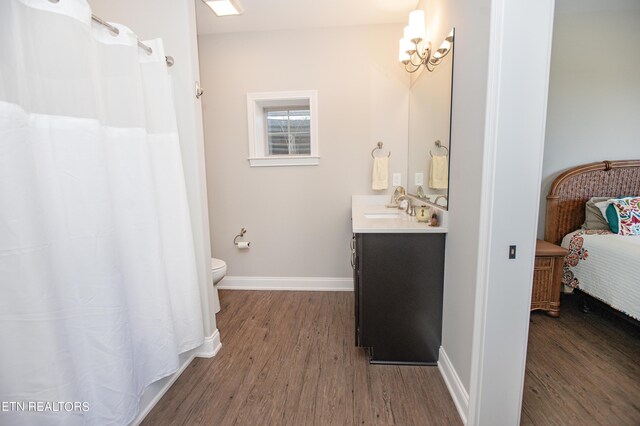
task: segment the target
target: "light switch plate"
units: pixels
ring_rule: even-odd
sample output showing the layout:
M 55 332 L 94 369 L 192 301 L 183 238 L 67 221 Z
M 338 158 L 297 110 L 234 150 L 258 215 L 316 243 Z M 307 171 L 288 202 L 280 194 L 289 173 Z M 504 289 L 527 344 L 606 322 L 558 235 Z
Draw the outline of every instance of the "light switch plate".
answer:
M 424 174 L 419 172 L 420 173 L 415 173 L 414 180 L 414 185 L 422 185 L 424 184 L 423 179 L 424 181 Z
M 401 184 L 401 173 L 393 173 L 393 178 L 392 176 L 393 182 L 393 186 L 400 186 Z

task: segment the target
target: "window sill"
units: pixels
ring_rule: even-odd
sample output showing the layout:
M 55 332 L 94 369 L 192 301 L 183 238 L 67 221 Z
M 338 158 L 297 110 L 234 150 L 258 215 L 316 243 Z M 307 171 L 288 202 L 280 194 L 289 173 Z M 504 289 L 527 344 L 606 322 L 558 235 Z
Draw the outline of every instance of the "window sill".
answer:
M 281 157 L 259 157 L 247 158 L 251 167 L 269 167 L 292 166 L 313 166 L 319 164 L 320 157 L 316 156 L 285 156 Z

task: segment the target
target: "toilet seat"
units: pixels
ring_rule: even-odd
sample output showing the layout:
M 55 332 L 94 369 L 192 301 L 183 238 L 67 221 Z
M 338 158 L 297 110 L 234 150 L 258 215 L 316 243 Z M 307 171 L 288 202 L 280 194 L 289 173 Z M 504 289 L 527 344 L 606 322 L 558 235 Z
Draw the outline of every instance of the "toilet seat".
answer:
M 211 258 L 211 267 L 212 271 L 214 271 L 222 269 L 226 267 L 226 262 L 223 261 L 223 260 L 215 258 Z

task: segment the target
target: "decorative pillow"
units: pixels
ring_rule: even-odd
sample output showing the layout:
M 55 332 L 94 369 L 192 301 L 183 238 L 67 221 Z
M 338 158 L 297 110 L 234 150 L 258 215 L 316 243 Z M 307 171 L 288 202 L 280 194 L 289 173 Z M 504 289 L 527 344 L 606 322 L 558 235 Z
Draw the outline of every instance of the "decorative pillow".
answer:
M 613 197 L 593 197 L 585 203 L 585 221 L 582 229 L 591 230 L 610 230 L 610 227 L 604 212 L 609 204 L 608 200 Z
M 606 212 L 608 221 L 612 232 L 621 235 L 640 235 L 640 196 L 636 197 L 627 197 L 609 200 L 610 202 Z
M 607 209 L 610 203 L 609 199 L 614 198 L 616 197 L 610 197 L 608 200 L 600 202 L 596 202 L 595 205 L 600 211 L 602 216 L 606 219 L 608 224 Z

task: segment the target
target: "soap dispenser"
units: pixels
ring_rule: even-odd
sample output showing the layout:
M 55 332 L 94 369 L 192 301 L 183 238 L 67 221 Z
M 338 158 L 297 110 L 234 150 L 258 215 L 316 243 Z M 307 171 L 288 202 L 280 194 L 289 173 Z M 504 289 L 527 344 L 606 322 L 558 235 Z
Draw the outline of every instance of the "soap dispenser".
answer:
M 439 226 L 439 222 L 437 216 L 438 215 L 434 212 L 431 217 L 430 226 L 435 227 Z

